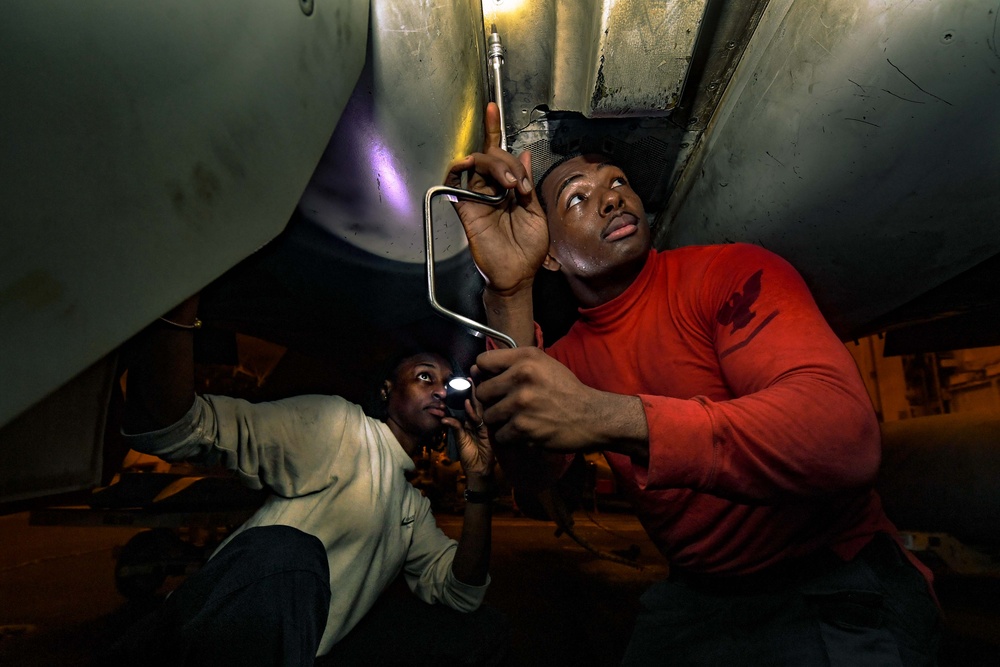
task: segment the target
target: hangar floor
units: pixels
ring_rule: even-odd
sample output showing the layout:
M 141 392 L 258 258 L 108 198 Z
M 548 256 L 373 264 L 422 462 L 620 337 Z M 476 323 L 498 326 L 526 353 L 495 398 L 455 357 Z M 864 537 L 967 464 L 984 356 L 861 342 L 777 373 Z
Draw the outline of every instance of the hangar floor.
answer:
M 666 565 L 646 538 L 636 519 L 625 513 L 576 514 L 576 532 L 602 550 L 620 552 L 637 546 L 639 569 L 596 558 L 565 536 L 554 537 L 554 524 L 527 519 L 505 511 L 496 516 L 494 528 L 493 584 L 488 600 L 510 616 L 513 628 L 512 665 L 616 665 L 625 647 L 641 590 L 666 574 Z M 30 526 L 27 513 L 0 516 L 0 634 L 0 664 L 15 667 L 87 665 L 95 651 L 118 634 L 146 610 L 143 605 L 127 602 L 116 592 L 114 582 L 114 553 L 138 530 L 134 528 Z M 995 603 L 1000 593 L 1000 579 L 968 578 L 942 578 L 937 588 L 950 627 L 939 663 L 944 667 L 995 665 L 1000 654 L 1000 610 Z M 459 516 L 439 516 L 443 529 L 452 534 L 460 528 Z

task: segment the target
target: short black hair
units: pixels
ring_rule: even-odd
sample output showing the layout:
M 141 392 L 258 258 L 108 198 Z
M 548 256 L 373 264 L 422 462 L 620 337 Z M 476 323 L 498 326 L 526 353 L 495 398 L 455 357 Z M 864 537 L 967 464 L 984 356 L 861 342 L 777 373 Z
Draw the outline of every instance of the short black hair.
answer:
M 449 365 L 453 373 L 461 372 L 461 368 L 454 356 L 448 351 L 430 346 L 404 345 L 382 359 L 382 363 L 376 365 L 375 371 L 372 373 L 367 391 L 368 397 L 364 404 L 365 411 L 369 416 L 384 421 L 388 416 L 386 402 L 381 399 L 381 389 L 386 380 L 396 381 L 402 363 L 412 357 L 423 354 L 432 354 L 442 357 Z

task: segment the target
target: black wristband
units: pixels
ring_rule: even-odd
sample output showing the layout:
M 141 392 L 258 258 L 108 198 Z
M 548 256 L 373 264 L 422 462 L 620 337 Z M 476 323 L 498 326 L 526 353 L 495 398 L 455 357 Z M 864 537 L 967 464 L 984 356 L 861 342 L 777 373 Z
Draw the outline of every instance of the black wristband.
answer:
M 472 491 L 467 488 L 464 492 L 464 498 L 467 503 L 476 504 L 490 504 L 496 499 L 497 493 L 493 490 L 481 492 Z

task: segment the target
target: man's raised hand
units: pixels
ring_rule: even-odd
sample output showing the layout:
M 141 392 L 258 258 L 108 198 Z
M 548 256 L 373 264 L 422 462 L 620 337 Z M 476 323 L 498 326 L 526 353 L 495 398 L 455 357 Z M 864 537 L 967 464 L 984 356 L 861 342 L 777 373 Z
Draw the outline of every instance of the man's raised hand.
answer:
M 510 191 L 506 200 L 496 207 L 468 201 L 455 202 L 455 207 L 466 233 L 475 262 L 487 282 L 487 289 L 499 295 L 510 295 L 531 287 L 535 274 L 544 260 L 549 242 L 545 216 L 532 185 L 530 154 L 526 152 L 516 158 L 500 148 L 500 121 L 498 107 L 491 102 L 486 109 L 485 145 L 482 152 L 473 154 L 451 163 L 445 183 L 459 188 L 463 173 L 469 173 L 467 188 L 480 193 L 497 194 L 506 189 Z

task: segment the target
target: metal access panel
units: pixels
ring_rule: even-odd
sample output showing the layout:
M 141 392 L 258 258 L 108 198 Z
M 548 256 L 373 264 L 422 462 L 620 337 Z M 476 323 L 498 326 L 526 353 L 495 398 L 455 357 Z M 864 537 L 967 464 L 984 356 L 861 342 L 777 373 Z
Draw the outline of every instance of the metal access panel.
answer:
M 704 0 L 483 0 L 484 27 L 487 33 L 496 28 L 511 56 L 506 71 L 507 106 L 511 109 L 508 126 L 528 125 L 533 111 L 540 107 L 553 111 L 576 111 L 589 118 L 653 117 L 666 115 L 678 105 L 708 2 Z
M 896 1 L 860 3 L 844 0 L 771 0 L 720 104 L 658 223 L 658 247 L 738 241 L 759 244 L 780 254 L 800 270 L 835 330 L 844 338 L 866 333 L 868 323 L 1000 253 L 1000 147 L 997 4 L 983 0 L 929 3 Z
M 368 0 L 167 0 L 152 2 L 12 0 L 0 7 L 0 202 L 0 426 L 6 423 L 104 356 L 180 300 L 198 290 L 283 230 L 334 128 L 365 61 L 369 8 Z

